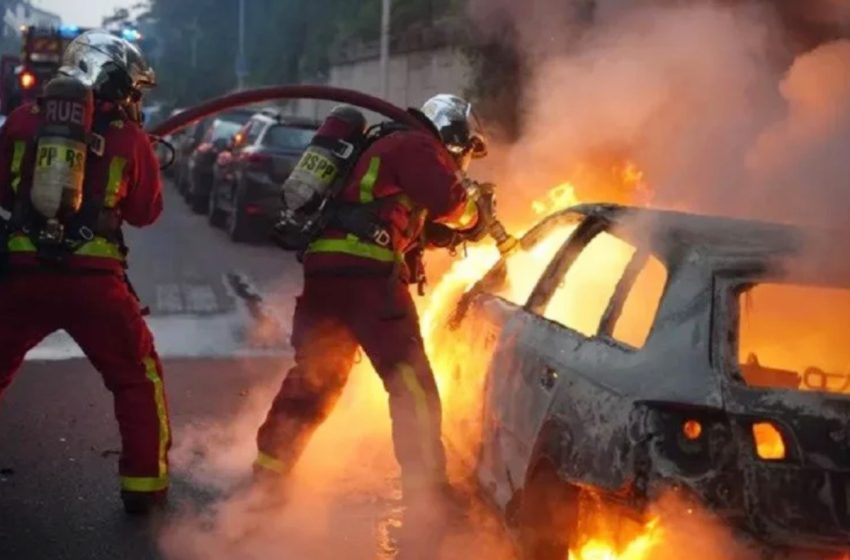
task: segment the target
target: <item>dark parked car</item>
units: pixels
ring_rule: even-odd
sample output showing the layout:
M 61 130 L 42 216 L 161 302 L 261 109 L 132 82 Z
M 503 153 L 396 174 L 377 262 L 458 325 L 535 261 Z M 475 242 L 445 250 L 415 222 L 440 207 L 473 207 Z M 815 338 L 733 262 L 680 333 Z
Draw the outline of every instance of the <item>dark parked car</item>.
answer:
M 197 213 L 203 213 L 207 210 L 213 178 L 213 167 L 220 152 L 228 148 L 232 138 L 249 119 L 254 112 L 246 109 L 230 111 L 220 114 L 209 120 L 200 142 L 192 150 L 188 160 L 186 172 L 186 183 L 184 195 L 192 210 Z
M 188 189 L 189 179 L 188 165 L 190 157 L 195 148 L 200 144 L 213 119 L 205 119 L 191 124 L 174 134 L 172 143 L 175 150 L 175 160 L 171 171 L 178 191 L 185 197 Z
M 776 224 L 607 205 L 583 205 L 550 217 L 531 230 L 521 241 L 525 250 L 499 262 L 463 297 L 442 343 L 455 349 L 454 371 L 446 388 L 446 433 L 459 449 L 467 449 L 480 486 L 513 528 L 526 558 L 564 560 L 569 542 L 580 537 L 579 523 L 587 507 L 605 506 L 624 515 L 638 515 L 657 497 L 670 489 L 717 514 L 750 542 L 774 551 L 816 553 L 823 557 L 850 549 L 850 368 L 850 259 L 836 248 L 846 236 Z
M 210 223 L 216 226 L 224 226 L 233 241 L 245 241 L 262 237 L 269 229 L 281 209 L 280 194 L 281 187 L 318 129 L 319 123 L 311 119 L 283 116 L 273 110 L 265 110 L 253 116 L 234 138 L 230 149 L 221 152 L 215 165 L 213 187 L 209 198 L 208 215 Z

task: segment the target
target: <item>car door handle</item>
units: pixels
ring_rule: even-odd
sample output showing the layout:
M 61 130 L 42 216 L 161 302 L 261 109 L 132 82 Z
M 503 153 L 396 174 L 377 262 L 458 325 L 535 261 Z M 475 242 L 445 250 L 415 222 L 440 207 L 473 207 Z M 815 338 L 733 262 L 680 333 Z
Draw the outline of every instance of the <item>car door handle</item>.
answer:
M 556 384 L 559 377 L 558 371 L 550 366 L 546 366 L 543 371 L 540 375 L 539 380 L 540 384 L 544 389 L 548 390 L 552 390 Z

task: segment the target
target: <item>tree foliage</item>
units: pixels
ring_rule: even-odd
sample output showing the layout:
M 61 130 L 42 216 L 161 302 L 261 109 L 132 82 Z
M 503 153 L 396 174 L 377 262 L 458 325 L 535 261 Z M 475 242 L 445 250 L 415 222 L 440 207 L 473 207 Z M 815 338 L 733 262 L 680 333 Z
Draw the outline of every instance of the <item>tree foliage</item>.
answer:
M 248 73 L 246 84 L 252 86 L 315 80 L 327 73 L 330 52 L 346 44 L 356 42 L 366 43 L 377 40 L 380 34 L 381 0 L 245 0 L 245 62 Z M 178 105 L 188 104 L 235 88 L 238 44 L 238 0 L 149 0 L 149 17 L 154 21 L 153 32 L 144 45 L 146 49 L 159 55 L 153 57 L 160 80 L 159 96 Z M 433 21 L 459 7 L 463 0 L 393 0 L 393 30 L 399 32 L 418 23 Z

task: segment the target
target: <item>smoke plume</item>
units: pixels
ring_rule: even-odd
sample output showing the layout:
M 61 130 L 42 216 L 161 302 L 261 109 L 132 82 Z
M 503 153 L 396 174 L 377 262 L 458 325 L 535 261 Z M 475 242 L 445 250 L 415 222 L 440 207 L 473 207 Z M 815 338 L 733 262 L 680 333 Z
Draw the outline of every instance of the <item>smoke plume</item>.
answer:
M 850 169 L 850 158 L 843 157 L 850 144 L 850 43 L 840 39 L 850 20 L 845 2 L 667 1 L 632 2 L 621 0 L 561 2 L 539 0 L 522 3 L 478 0 L 471 3 L 473 18 L 484 30 L 513 25 L 518 51 L 531 69 L 521 98 L 522 135 L 514 145 L 497 149 L 500 158 L 488 170 L 506 184 L 502 197 L 510 206 L 527 207 L 529 199 L 571 177 L 576 167 L 592 161 L 604 165 L 626 158 L 636 163 L 653 189 L 653 205 L 711 213 L 839 225 L 850 208 L 850 189 L 843 188 Z M 580 199 L 634 202 L 627 194 L 578 187 Z

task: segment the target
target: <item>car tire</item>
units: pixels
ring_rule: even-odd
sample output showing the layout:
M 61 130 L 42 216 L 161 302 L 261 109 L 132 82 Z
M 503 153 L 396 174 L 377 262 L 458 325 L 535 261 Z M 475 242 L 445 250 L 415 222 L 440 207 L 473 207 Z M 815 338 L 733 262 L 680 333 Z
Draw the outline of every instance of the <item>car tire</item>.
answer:
M 580 494 L 579 489 L 561 480 L 553 466 L 549 462 L 545 462 L 533 471 L 521 495 L 516 517 L 517 525 L 516 537 L 521 560 L 563 560 L 568 557 L 570 546 L 577 538 L 579 503 Z
M 212 227 L 219 228 L 223 227 L 225 225 L 227 216 L 217 205 L 217 190 L 214 184 L 210 193 L 207 212 L 207 216 L 208 222 Z
M 241 189 L 237 186 L 233 198 L 231 211 L 227 216 L 226 225 L 229 238 L 236 243 L 240 243 L 252 241 L 254 237 L 254 233 L 251 226 L 250 221 L 244 212 L 241 193 Z
M 207 212 L 208 202 L 208 197 L 192 193 L 189 202 L 191 210 L 196 214 L 203 214 Z

